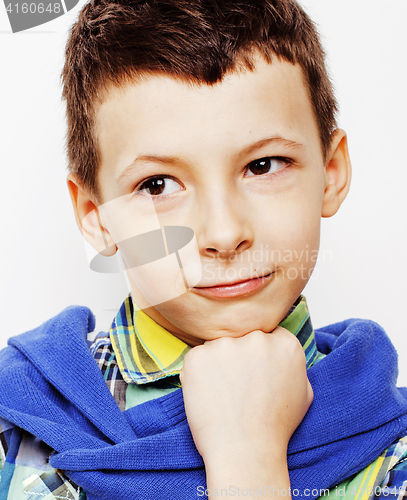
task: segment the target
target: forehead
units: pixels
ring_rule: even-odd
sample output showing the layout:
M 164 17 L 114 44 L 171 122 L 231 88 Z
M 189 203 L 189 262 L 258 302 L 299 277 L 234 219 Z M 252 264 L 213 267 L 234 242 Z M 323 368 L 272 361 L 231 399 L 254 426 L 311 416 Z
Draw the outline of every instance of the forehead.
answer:
M 173 156 L 200 165 L 206 161 L 221 161 L 231 158 L 248 145 L 273 136 L 304 145 L 310 154 L 320 154 L 320 145 L 318 129 L 308 92 L 300 66 L 283 61 L 275 60 L 270 64 L 259 58 L 253 71 L 241 70 L 227 74 L 221 82 L 214 85 L 194 84 L 163 74 L 148 75 L 128 83 L 119 88 L 111 89 L 103 103 L 98 107 L 96 117 L 96 132 L 101 158 L 100 179 L 112 175 L 116 178 L 124 168 L 141 155 Z

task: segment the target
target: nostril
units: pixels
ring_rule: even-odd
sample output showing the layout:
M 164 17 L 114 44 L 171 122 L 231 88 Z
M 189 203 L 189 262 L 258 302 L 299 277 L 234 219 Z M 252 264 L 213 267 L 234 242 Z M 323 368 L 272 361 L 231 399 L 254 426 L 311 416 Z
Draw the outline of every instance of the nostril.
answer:
M 212 255 L 213 254 L 215 254 L 219 252 L 216 249 L 212 248 L 207 248 L 206 247 L 205 252 Z
M 245 250 L 246 248 L 246 246 L 248 242 L 245 240 L 246 241 L 242 241 L 236 248 L 235 251 Z

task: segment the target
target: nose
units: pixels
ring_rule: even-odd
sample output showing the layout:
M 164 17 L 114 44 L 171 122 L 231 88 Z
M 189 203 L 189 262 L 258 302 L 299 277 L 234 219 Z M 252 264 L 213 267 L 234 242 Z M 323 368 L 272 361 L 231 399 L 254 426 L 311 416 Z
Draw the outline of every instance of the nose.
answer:
M 221 193 L 217 192 L 215 196 L 212 191 L 211 196 L 202 201 L 200 230 L 198 235 L 198 244 L 200 249 L 201 255 L 212 257 L 220 256 L 227 258 L 244 251 L 252 246 L 253 242 L 253 231 L 249 219 L 248 207 L 237 196 L 232 193 Z

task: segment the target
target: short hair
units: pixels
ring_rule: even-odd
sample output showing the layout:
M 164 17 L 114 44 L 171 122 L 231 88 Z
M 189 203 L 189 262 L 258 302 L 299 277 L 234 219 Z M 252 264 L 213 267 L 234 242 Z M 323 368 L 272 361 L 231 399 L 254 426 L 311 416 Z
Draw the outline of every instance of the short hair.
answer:
M 65 62 L 62 74 L 63 92 L 67 110 L 67 145 L 68 169 L 76 174 L 80 183 L 100 202 L 101 194 L 97 179 L 100 158 L 95 132 L 95 104 L 101 102 L 108 87 L 122 85 L 128 80 L 143 73 L 160 72 L 194 82 L 211 85 L 221 81 L 226 73 L 232 71 L 243 63 L 249 70 L 253 69 L 253 55 L 257 51 L 271 64 L 273 56 L 297 65 L 302 68 L 319 131 L 322 152 L 325 160 L 336 125 L 337 105 L 325 64 L 325 55 L 315 26 L 301 7 L 293 0 L 92 0 L 82 8 L 77 21 L 71 28 L 66 47 Z

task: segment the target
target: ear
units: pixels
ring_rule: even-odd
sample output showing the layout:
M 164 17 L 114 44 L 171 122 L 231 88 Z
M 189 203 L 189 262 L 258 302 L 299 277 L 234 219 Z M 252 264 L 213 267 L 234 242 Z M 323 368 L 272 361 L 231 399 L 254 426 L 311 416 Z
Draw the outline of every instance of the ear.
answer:
M 74 210 L 76 222 L 84 238 L 101 254 L 105 256 L 110 256 L 116 254 L 117 248 L 107 228 L 103 224 L 96 204 L 86 190 L 82 188 L 75 174 L 71 173 L 67 176 L 67 184 Z
M 325 189 L 322 207 L 322 217 L 331 217 L 336 213 L 344 200 L 349 190 L 351 177 L 351 164 L 348 151 L 347 138 L 346 134 L 342 129 L 337 129 L 334 133 L 332 138 L 330 150 L 325 169 Z

